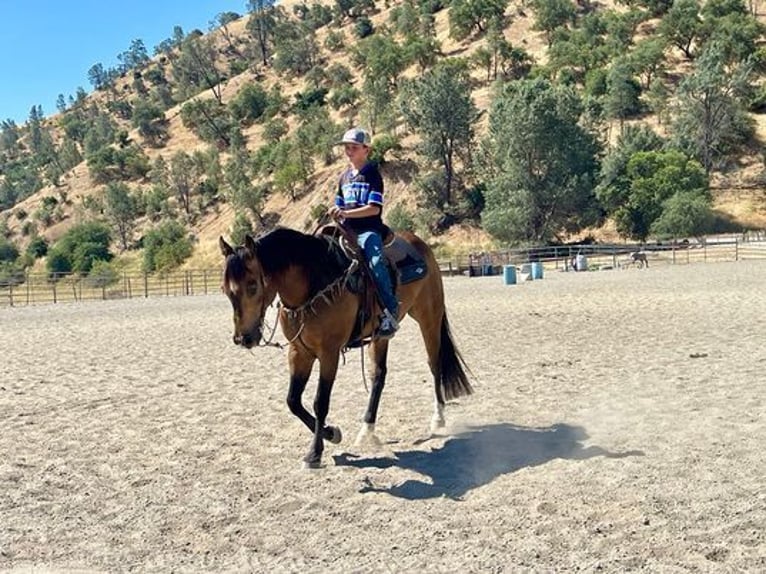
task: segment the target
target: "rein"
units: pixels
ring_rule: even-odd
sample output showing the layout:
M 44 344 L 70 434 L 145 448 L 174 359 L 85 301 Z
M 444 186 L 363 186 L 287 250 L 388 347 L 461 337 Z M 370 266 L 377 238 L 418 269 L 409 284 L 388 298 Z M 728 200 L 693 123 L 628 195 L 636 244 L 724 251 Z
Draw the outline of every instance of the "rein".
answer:
M 349 266 L 341 276 L 321 290 L 317 292 L 314 296 L 298 307 L 294 308 L 283 306 L 288 317 L 291 320 L 298 318 L 305 324 L 305 317 L 307 313 L 317 314 L 314 306 L 321 298 L 327 305 L 331 304 L 340 291 L 345 285 L 349 278 L 356 270 L 359 264 L 356 259 L 351 259 Z
M 332 303 L 348 280 L 358 267 L 358 260 L 352 259 L 348 267 L 341 276 L 329 284 L 300 306 L 295 308 L 284 306 L 280 300 L 277 304 L 277 316 L 279 313 L 280 308 L 284 310 L 289 320 L 299 319 L 301 323 L 297 333 L 285 344 L 279 343 L 273 341 L 276 332 L 278 319 L 274 323 L 268 339 L 258 344 L 259 347 L 273 347 L 282 349 L 299 339 L 304 329 L 306 322 L 306 316 L 308 313 L 317 314 L 315 306 L 320 300 L 324 301 L 328 305 Z

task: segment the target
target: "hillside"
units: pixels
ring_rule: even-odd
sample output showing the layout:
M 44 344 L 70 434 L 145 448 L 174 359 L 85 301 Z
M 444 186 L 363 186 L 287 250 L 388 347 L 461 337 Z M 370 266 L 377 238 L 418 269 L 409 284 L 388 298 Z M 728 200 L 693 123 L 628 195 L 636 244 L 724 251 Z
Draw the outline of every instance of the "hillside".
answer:
M 87 163 L 83 161 L 63 175 L 58 186 L 48 185 L 3 213 L 12 239 L 23 246 L 29 239 L 22 231 L 25 221 L 19 214 L 33 214 L 41 208 L 46 197 L 62 198 L 58 220 L 38 231 L 52 244 L 74 223 L 86 217 L 84 206 L 90 198 L 103 196 L 105 186 L 93 181 Z M 766 199 L 762 183 L 763 159 L 759 147 L 751 147 L 726 174 L 714 172 L 711 181 L 715 210 L 742 228 L 766 228 Z M 337 152 L 333 161 L 324 166 L 319 160 L 296 201 L 281 193 L 270 193 L 262 212 L 283 225 L 304 229 L 313 226 L 307 215 L 316 206 L 330 204 L 337 175 L 346 163 Z M 386 180 L 388 209 L 399 204 L 415 210 L 419 199 L 412 181 L 418 170 L 412 167 L 422 161 L 416 150 L 417 139 L 400 123 L 393 130 L 400 137 L 401 151 L 390 157 L 382 172 Z M 218 261 L 216 242 L 219 235 L 229 233 L 234 219 L 234 208 L 220 197 L 217 203 L 199 213 L 187 223 L 196 240 L 193 257 L 185 264 L 191 267 L 216 265 Z M 127 120 L 114 116 L 115 121 L 128 132 L 129 140 L 138 145 L 151 161 L 161 156 L 168 161 L 178 152 L 190 153 L 207 149 L 208 145 L 183 124 L 181 113 L 184 101 L 166 110 L 167 136 L 162 148 L 149 146 Z M 226 79 L 220 86 L 222 103 L 229 103 L 248 83 L 256 83 L 268 91 L 276 86 L 284 98 L 291 99 L 309 87 L 306 76 L 279 74 L 272 67 L 251 67 Z M 523 47 L 537 65 L 545 64 L 547 56 L 547 42 L 544 32 L 534 30 L 534 11 L 512 2 L 506 11 L 505 39 L 514 46 Z M 466 224 L 452 226 L 446 233 L 430 239 L 444 252 L 464 252 L 489 248 L 494 242 L 480 228 Z M 484 35 L 472 34 L 464 41 L 455 41 L 449 35 L 449 9 L 434 13 L 435 32 L 443 57 L 468 57 L 487 42 Z M 317 29 L 317 44 L 323 47 L 329 33 L 341 33 L 346 40 L 343 48 L 333 52 L 322 47 L 323 67 L 340 62 L 353 70 L 352 53 L 356 40 L 354 20 L 347 20 L 342 26 L 326 25 Z M 491 100 L 491 88 L 482 70 L 473 69 L 474 86 L 473 100 L 481 111 L 487 112 Z M 402 3 L 379 3 L 370 19 L 377 32 L 390 26 L 391 11 Z M 255 152 L 264 142 L 264 124 L 256 122 L 242 130 L 248 151 Z M 228 35 L 238 47 L 248 43 L 247 15 L 227 25 Z M 361 123 L 359 107 L 355 109 L 330 110 L 331 119 L 340 127 Z M 120 100 L 131 101 L 136 95 L 129 75 L 116 81 L 114 92 Z M 685 63 L 676 51 L 668 49 L 667 56 L 668 75 L 682 73 Z M 221 68 L 225 67 L 227 41 L 219 30 L 209 33 L 218 48 Z M 753 114 L 758 142 L 766 141 L 766 116 Z M 617 239 L 613 227 L 608 224 L 601 228 L 584 233 L 611 240 Z M 45 124 L 61 138 L 60 115 L 45 119 Z M 661 132 L 666 129 L 650 113 L 639 120 Z M 110 95 L 97 91 L 88 96 L 88 102 L 104 105 Z M 610 2 L 589 4 L 592 10 L 625 9 Z M 151 183 L 146 179 L 128 182 L 132 190 L 148 189 Z M 152 223 L 145 218 L 140 221 L 133 237 L 139 238 Z M 280 4 L 289 15 L 300 2 L 289 0 Z M 485 112 L 476 130 L 480 137 L 486 129 Z M 638 30 L 643 34 L 657 26 L 651 20 Z M 296 118 L 287 114 L 284 118 L 292 131 L 296 125 Z M 419 70 L 413 65 L 403 72 L 403 76 L 415 76 Z M 212 92 L 208 90 L 196 95 L 196 99 L 212 98 Z M 162 64 L 156 56 L 147 67 Z M 228 158 L 228 150 L 222 149 L 221 162 Z M 361 89 L 359 72 L 353 85 Z M 137 257 L 130 251 L 125 258 Z

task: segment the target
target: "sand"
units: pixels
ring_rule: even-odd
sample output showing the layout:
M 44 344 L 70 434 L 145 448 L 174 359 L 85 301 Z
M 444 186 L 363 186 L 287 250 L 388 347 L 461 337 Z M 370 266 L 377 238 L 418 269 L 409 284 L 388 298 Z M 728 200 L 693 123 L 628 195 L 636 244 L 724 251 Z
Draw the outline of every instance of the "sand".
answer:
M 270 348 L 247 351 L 232 345 L 230 305 L 222 295 L 0 308 L 0 571 L 478 572 L 625 571 L 722 572 L 766 570 L 766 383 L 766 321 L 766 262 L 738 262 L 581 273 L 548 272 L 543 280 L 506 287 L 500 277 L 445 279 L 448 309 L 456 340 L 474 374 L 475 394 L 448 406 L 446 433 L 432 437 L 428 428 L 432 407 L 431 383 L 416 325 L 408 320 L 391 344 L 389 376 L 377 428 L 383 450 L 352 448 L 366 402 L 358 351 L 347 354 L 334 390 L 329 422 L 342 426 L 345 442 L 325 448 L 325 468 L 304 471 L 300 463 L 312 437 L 286 407 L 287 372 L 284 351 Z M 312 404 L 314 385 L 310 385 L 305 402 Z

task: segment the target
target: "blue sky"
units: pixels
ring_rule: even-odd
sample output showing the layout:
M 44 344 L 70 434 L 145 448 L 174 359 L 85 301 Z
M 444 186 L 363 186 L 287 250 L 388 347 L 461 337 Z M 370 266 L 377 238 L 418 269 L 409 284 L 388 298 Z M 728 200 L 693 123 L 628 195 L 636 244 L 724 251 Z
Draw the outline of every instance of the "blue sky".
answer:
M 32 105 L 41 105 L 46 116 L 56 113 L 56 99 L 60 93 L 68 99 L 80 86 L 90 93 L 92 89 L 86 74 L 92 65 L 100 63 L 106 68 L 118 65 L 118 54 L 127 51 L 134 39 L 142 39 L 151 57 L 155 46 L 172 35 L 174 26 L 181 26 L 186 33 L 196 28 L 206 32 L 218 13 L 230 11 L 246 14 L 247 0 L 130 0 L 126 2 L 115 2 L 111 0 L 0 0 L 0 17 L 3 21 L 0 43 L 0 120 L 11 119 L 20 125 L 26 121 Z

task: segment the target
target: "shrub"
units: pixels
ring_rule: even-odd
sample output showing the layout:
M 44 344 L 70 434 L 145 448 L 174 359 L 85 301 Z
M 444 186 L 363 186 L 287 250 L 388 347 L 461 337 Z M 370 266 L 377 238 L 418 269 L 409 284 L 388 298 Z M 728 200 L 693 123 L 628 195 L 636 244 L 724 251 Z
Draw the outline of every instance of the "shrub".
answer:
M 232 242 L 238 245 L 244 244 L 245 236 L 253 233 L 253 226 L 246 214 L 240 212 L 235 215 L 235 218 L 230 231 L 230 238 Z
M 19 251 L 15 244 L 9 240 L 4 238 L 0 238 L 0 262 L 13 262 L 17 259 L 19 255 Z
M 29 256 L 35 259 L 46 256 L 48 252 L 49 247 L 48 243 L 45 238 L 40 236 L 37 236 L 32 239 L 27 247 L 26 252 Z
M 168 271 L 182 264 L 192 254 L 192 244 L 186 233 L 185 228 L 179 223 L 175 221 L 166 221 L 147 233 L 144 239 L 144 254 L 143 267 L 146 272 L 163 271 Z
M 391 208 L 386 216 L 386 223 L 395 231 L 415 231 L 415 220 L 413 214 L 402 205 L 400 204 Z
M 111 236 L 109 228 L 101 222 L 86 222 L 72 227 L 51 248 L 46 261 L 47 270 L 52 273 L 59 273 L 76 272 L 84 274 L 88 273 L 92 267 L 94 262 L 99 260 L 110 261 L 113 257 L 109 251 Z
M 120 276 L 110 263 L 105 261 L 95 261 L 87 277 L 87 283 L 95 287 L 99 287 L 104 288 L 117 282 Z

